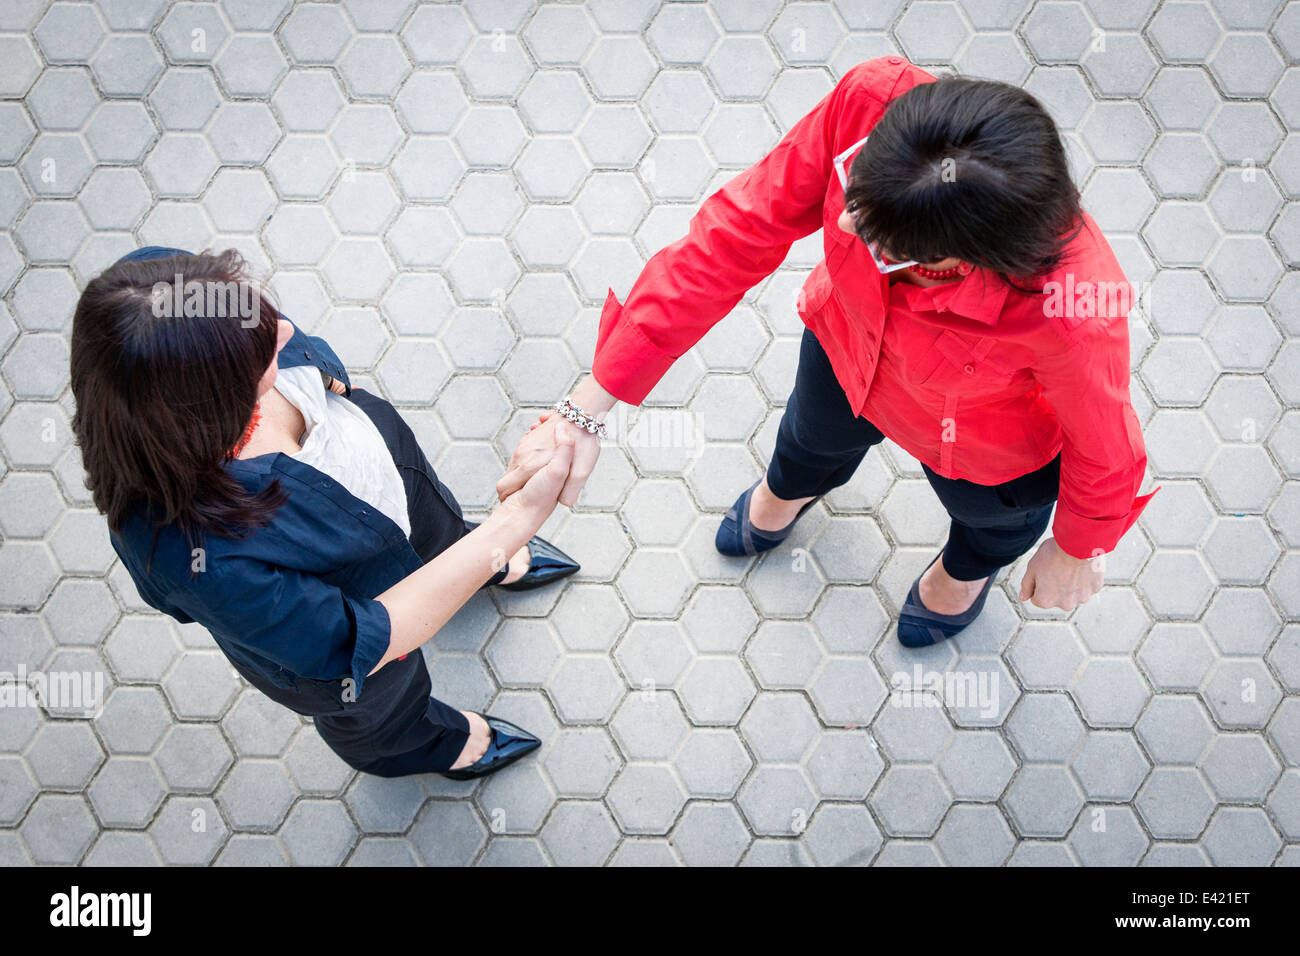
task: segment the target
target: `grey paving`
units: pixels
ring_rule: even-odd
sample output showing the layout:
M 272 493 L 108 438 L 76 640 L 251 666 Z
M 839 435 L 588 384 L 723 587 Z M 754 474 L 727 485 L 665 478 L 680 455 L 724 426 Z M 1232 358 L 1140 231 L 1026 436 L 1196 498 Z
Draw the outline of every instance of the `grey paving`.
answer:
M 1300 860 L 1300 178 L 1300 6 L 1277 0 L 1026 1 L 1021 3 L 697 2 L 234 2 L 107 4 L 23 0 L 0 5 L 0 619 L 0 672 L 84 676 L 100 700 L 8 708 L 0 719 L 0 860 L 7 864 L 424 865 L 1272 865 Z M 1108 564 L 1106 590 L 1076 613 L 1046 612 L 1014 602 L 1020 567 L 1002 577 L 979 624 L 953 644 L 912 653 L 897 646 L 891 624 L 909 584 L 944 540 L 946 520 L 915 461 L 888 442 L 802 522 L 787 547 L 756 561 L 723 560 L 711 547 L 719 515 L 762 472 L 792 379 L 800 330 L 793 297 L 822 250 L 810 236 L 662 381 L 639 414 L 624 409 L 578 509 L 554 516 L 544 533 L 582 560 L 582 574 L 548 593 L 478 597 L 424 649 L 436 691 L 454 704 L 502 713 L 544 736 L 540 757 L 482 784 L 359 777 L 324 747 L 309 722 L 267 701 L 235 675 L 203 629 L 162 619 L 139 600 L 92 505 L 69 429 L 68 338 L 78 287 L 119 255 L 145 243 L 240 249 L 299 324 L 328 338 L 358 380 L 401 406 L 442 476 L 477 516 L 522 429 L 588 366 L 607 288 L 623 297 L 650 254 L 682 235 L 701 200 L 763 154 L 856 62 L 897 53 L 927 67 L 1021 83 L 1046 103 L 1063 130 L 1081 194 L 1143 295 L 1130 320 L 1133 395 L 1160 493 Z M 991 699 L 958 705 L 898 691 L 915 666 L 992 688 Z

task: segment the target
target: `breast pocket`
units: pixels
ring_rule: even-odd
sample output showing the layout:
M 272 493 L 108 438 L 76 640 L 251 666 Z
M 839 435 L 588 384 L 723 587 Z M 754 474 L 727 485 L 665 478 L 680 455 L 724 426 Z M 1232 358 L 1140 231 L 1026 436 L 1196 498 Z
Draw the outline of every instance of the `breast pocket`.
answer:
M 825 259 L 823 259 L 811 272 L 801 288 L 797 300 L 797 310 L 807 325 L 809 317 L 815 316 L 822 311 L 833 289 Z
M 1006 391 L 1020 370 L 1009 367 L 989 354 L 997 343 L 995 338 L 986 336 L 973 339 L 961 335 L 949 329 L 943 331 L 933 343 L 934 360 L 921 382 L 923 386 L 946 393 L 956 393 L 966 397 L 993 396 Z

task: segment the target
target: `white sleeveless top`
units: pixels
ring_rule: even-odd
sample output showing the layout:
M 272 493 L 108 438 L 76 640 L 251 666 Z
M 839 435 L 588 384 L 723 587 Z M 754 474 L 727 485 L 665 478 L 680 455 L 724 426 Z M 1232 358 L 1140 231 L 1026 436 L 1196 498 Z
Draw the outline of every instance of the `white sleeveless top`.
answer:
M 405 488 L 391 454 L 378 429 L 366 413 L 348 399 L 325 388 L 319 369 L 310 365 L 278 369 L 275 388 L 302 413 L 306 426 L 305 438 L 300 441 L 301 451 L 290 456 L 336 479 L 353 495 L 379 509 L 396 523 L 409 538 L 411 530 Z

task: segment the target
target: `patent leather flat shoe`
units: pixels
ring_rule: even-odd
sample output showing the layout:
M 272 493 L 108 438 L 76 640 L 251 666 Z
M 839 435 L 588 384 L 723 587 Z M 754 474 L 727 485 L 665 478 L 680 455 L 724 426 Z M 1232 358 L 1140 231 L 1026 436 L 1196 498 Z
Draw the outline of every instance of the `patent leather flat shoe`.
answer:
M 522 591 L 534 589 L 575 573 L 581 569 L 580 565 L 569 556 L 540 536 L 535 536 L 527 542 L 530 558 L 530 568 L 516 581 L 509 583 L 500 583 L 496 580 L 491 580 L 480 589 L 492 586 L 514 591 Z M 473 530 L 479 523 L 466 521 L 466 530 Z M 509 569 L 504 569 L 495 576 L 503 579 Z
M 900 613 L 898 624 L 898 639 L 903 646 L 915 648 L 929 646 L 954 637 L 976 619 L 982 610 L 996 574 L 991 574 L 985 582 L 982 589 L 970 607 L 964 612 L 954 615 L 943 615 L 926 608 L 920 599 L 920 579 L 927 572 L 923 571 L 913 583 Z M 926 571 L 942 557 L 942 551 L 927 566 Z
M 726 514 L 716 533 L 715 546 L 718 551 L 726 556 L 739 557 L 755 555 L 775 548 L 787 538 L 798 521 L 822 496 L 817 496 L 803 506 L 788 525 L 778 531 L 768 531 L 755 528 L 750 520 L 750 502 L 758 481 L 741 495 Z
M 488 715 L 482 715 L 491 730 L 489 745 L 483 756 L 475 763 L 460 769 L 441 772 L 443 776 L 455 780 L 468 780 L 492 774 L 515 762 L 540 747 L 541 741 L 530 733 L 505 720 Z
M 522 577 L 512 583 L 504 583 L 497 585 L 505 590 L 521 591 L 534 589 L 575 573 L 580 569 L 580 565 L 569 556 L 541 537 L 535 535 L 528 543 L 530 562 L 529 568 Z

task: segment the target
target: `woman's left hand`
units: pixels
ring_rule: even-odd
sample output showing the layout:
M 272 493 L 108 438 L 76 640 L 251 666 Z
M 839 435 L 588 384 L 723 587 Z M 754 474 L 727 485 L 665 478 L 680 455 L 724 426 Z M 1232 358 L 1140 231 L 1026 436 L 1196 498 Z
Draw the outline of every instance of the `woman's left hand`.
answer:
M 1019 600 L 1032 602 L 1035 606 L 1046 609 L 1054 608 L 1069 611 L 1084 603 L 1104 586 L 1104 570 L 1101 556 L 1089 559 L 1076 558 L 1063 551 L 1052 537 L 1042 543 L 1029 562 L 1020 587 Z

